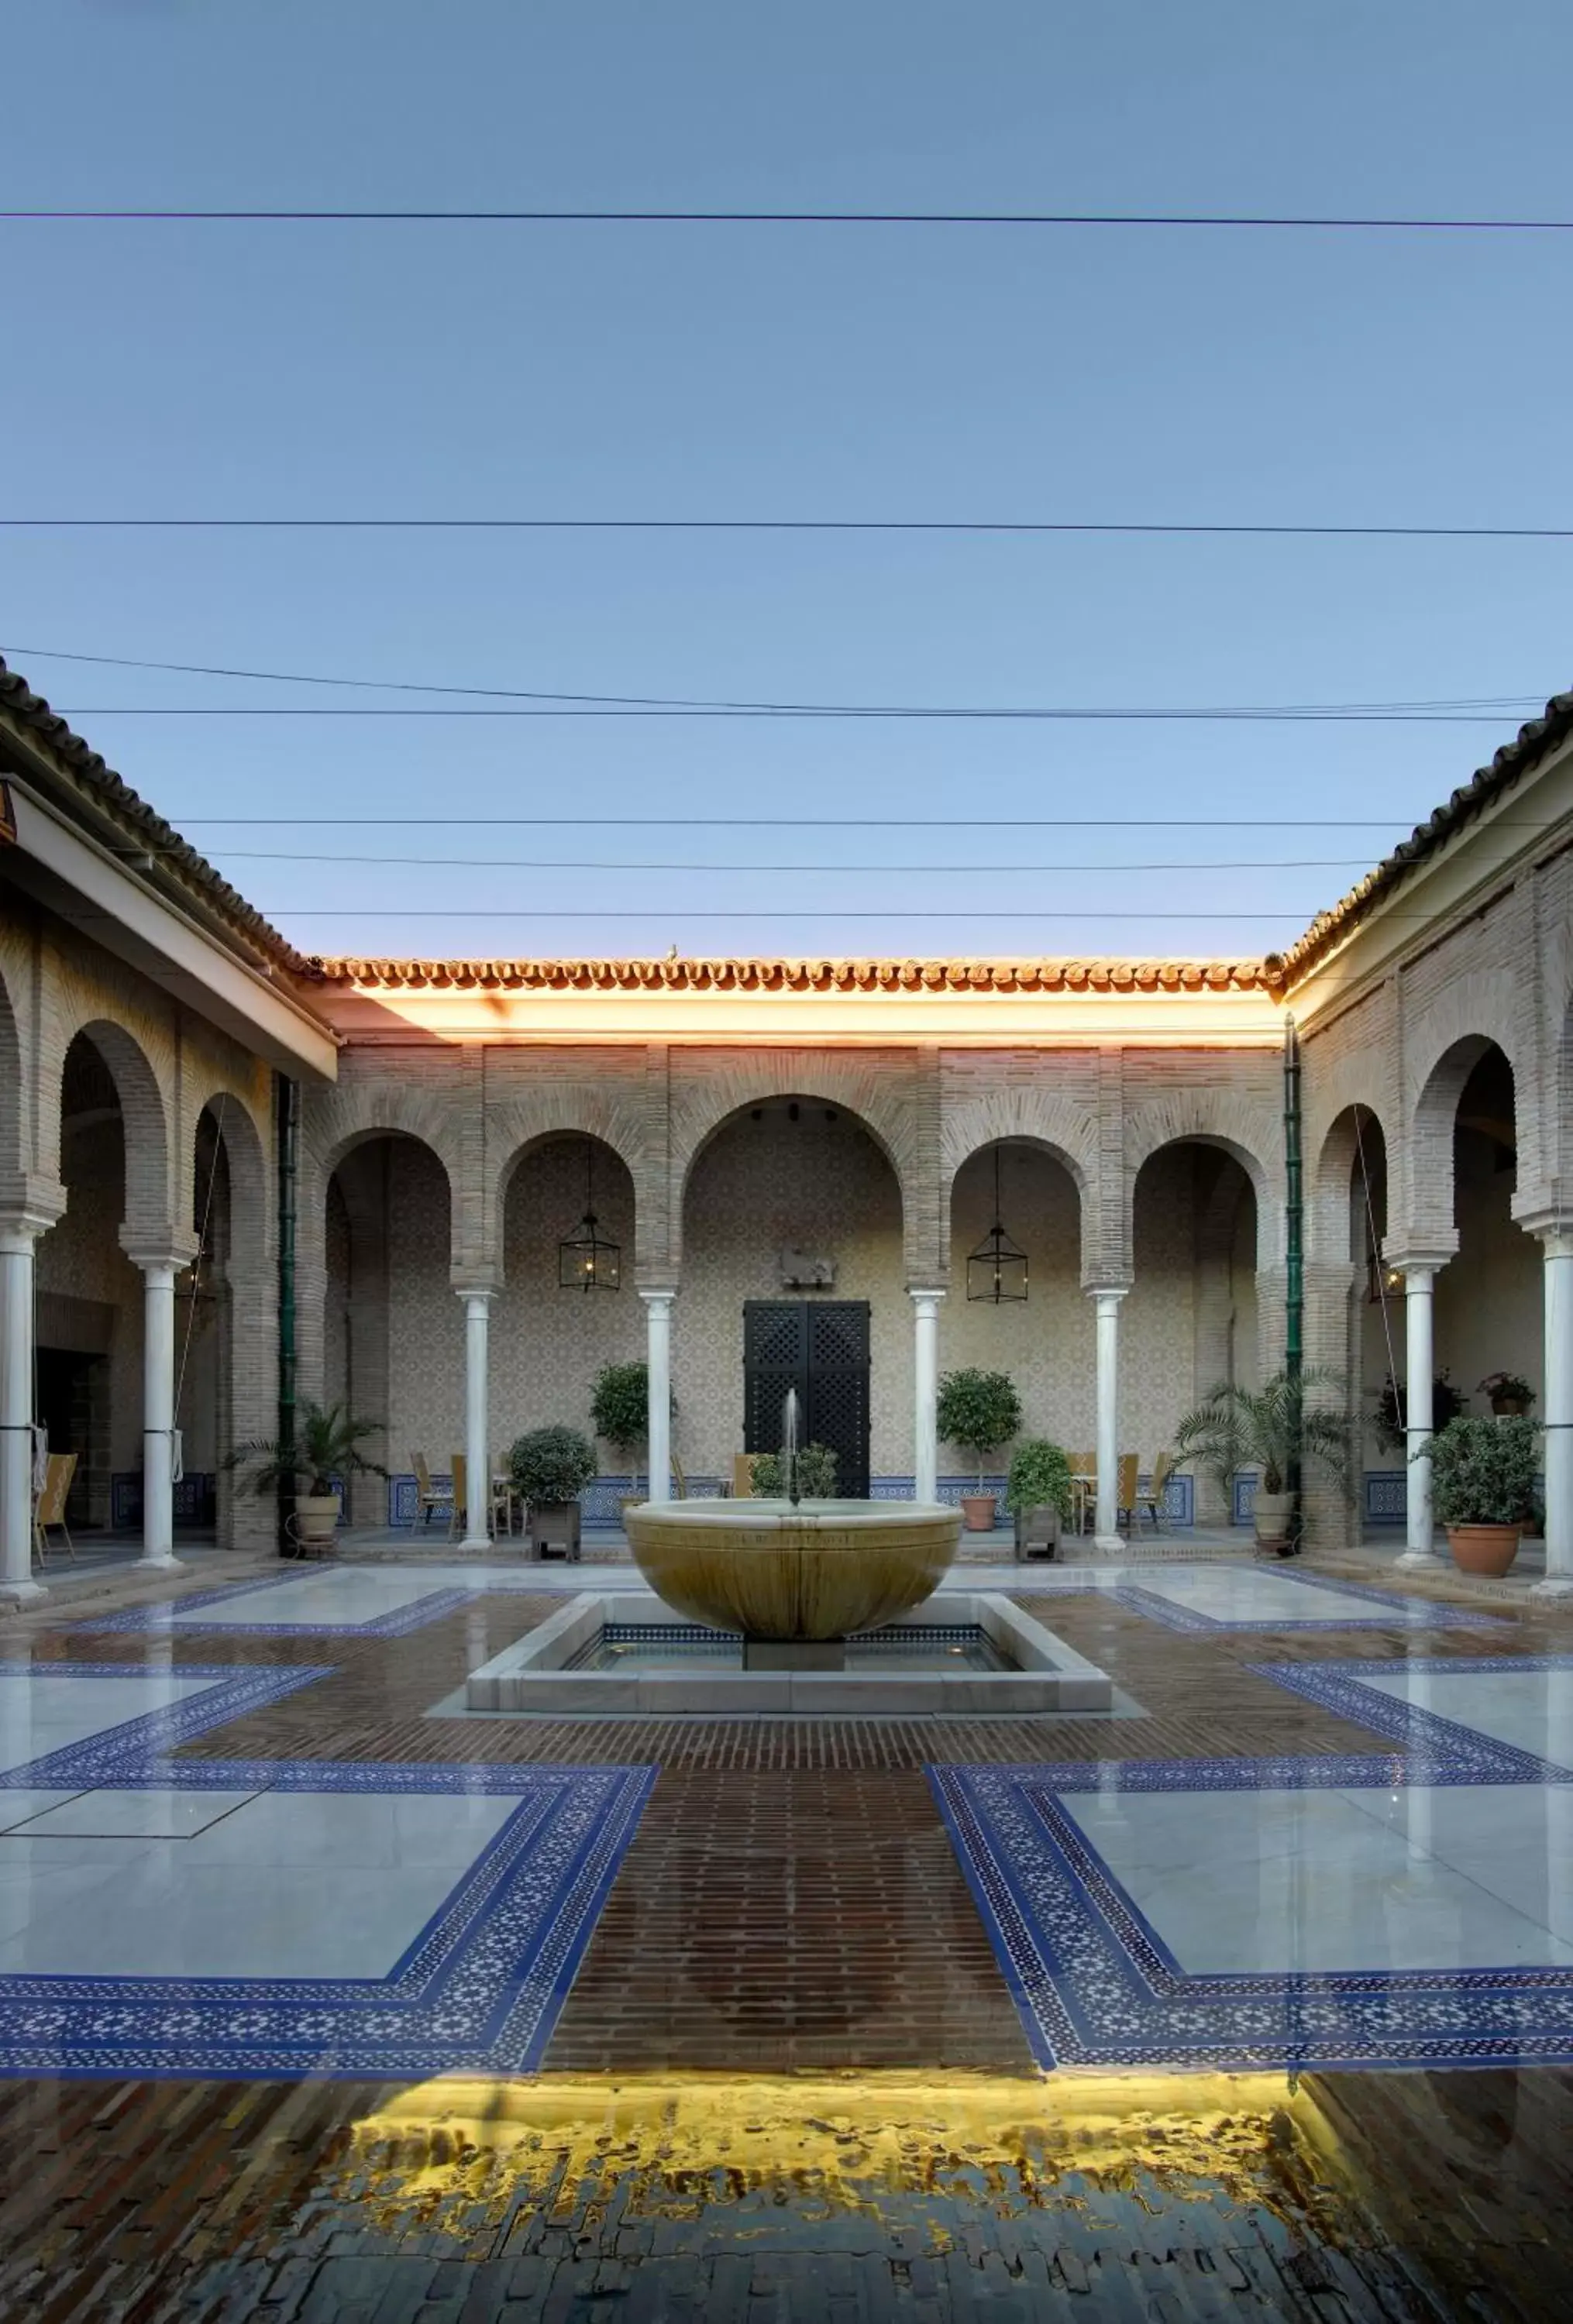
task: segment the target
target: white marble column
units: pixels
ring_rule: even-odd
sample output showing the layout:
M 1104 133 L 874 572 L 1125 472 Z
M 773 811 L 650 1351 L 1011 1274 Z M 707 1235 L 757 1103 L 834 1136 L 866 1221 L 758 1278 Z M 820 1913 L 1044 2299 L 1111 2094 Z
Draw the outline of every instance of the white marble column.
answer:
M 144 1568 L 171 1569 L 180 1564 L 172 1553 L 172 1500 L 175 1415 L 175 1277 L 181 1259 L 170 1253 L 132 1256 L 143 1275 L 143 1554 L 137 1564 Z
M 1119 1306 L 1128 1286 L 1093 1288 L 1090 1293 L 1096 1303 L 1096 1454 L 1097 1484 L 1095 1525 L 1095 1548 L 1115 1553 L 1124 1547 L 1117 1525 L 1118 1406 L 1118 1341 Z
M 649 1499 L 652 1502 L 668 1502 L 671 1492 L 671 1312 L 676 1292 L 669 1288 L 640 1292 L 646 1306 L 647 1328 Z
M 946 1292 L 939 1288 L 911 1288 L 914 1316 L 914 1500 L 919 1503 L 935 1503 L 938 1491 L 938 1444 L 936 1423 L 939 1369 L 938 1342 L 939 1309 Z
M 1545 1528 L 1546 1569 L 1544 1580 L 1534 1586 L 1538 1595 L 1573 1597 L 1573 1227 L 1560 1226 L 1542 1233 L 1544 1310 L 1543 1443 L 1546 1518 Z
M 52 1221 L 21 1212 L 0 1220 L 0 1593 L 12 1602 L 25 1603 L 43 1599 L 48 1593 L 32 1577 L 32 1511 L 34 1327 L 34 1259 L 37 1237 Z
M 1406 1328 L 1406 1549 L 1397 1563 L 1405 1565 L 1428 1564 L 1435 1555 L 1431 1469 L 1429 1449 L 1433 1429 L 1433 1294 L 1436 1266 L 1416 1262 L 1404 1268 Z
M 466 1408 L 465 1438 L 467 1499 L 463 1547 L 484 1549 L 490 1545 L 490 1462 L 488 1435 L 488 1334 L 491 1290 L 465 1289 L 458 1295 L 464 1299 L 466 1320 Z

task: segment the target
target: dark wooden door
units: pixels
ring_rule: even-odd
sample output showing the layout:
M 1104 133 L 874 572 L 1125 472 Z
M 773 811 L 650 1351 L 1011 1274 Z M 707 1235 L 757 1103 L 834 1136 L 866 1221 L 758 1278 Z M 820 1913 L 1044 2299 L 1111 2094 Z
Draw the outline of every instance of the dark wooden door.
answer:
M 823 1443 L 837 1453 L 837 1494 L 865 1499 L 869 1491 L 870 1397 L 870 1308 L 866 1302 L 751 1301 L 745 1305 L 745 1450 L 751 1452 L 780 1450 L 782 1410 L 788 1388 L 796 1388 L 800 1402 L 802 1443 Z

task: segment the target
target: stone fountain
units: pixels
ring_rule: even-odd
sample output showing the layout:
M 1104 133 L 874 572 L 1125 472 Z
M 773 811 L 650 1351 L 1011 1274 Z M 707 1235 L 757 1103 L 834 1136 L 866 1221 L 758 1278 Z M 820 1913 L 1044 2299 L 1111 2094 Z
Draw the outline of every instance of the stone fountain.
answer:
M 796 1390 L 788 1390 L 783 1415 L 782 1463 L 787 1491 L 782 1499 L 701 1500 L 638 1506 L 625 1511 L 625 1529 L 640 1572 L 663 1602 L 692 1621 L 743 1635 L 745 1670 L 836 1670 L 844 1667 L 846 1639 L 896 1621 L 931 1595 L 955 1559 L 961 1526 L 960 1511 L 939 1504 L 846 1499 L 799 1499 L 799 1417 Z

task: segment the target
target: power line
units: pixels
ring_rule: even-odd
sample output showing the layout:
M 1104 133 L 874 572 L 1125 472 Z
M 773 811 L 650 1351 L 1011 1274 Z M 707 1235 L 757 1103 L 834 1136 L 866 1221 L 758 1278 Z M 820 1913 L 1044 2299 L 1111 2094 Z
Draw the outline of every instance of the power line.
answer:
M 927 830 L 978 832 L 979 817 L 922 817 L 898 814 L 878 817 L 832 817 L 806 812 L 761 816 L 414 816 L 393 808 L 375 815 L 325 816 L 301 815 L 212 816 L 176 809 L 172 814 L 190 827 L 387 828 L 391 822 L 406 828 L 765 829 Z M 991 809 L 985 818 L 990 828 L 1016 830 L 1172 829 L 1393 830 L 1396 816 L 1325 818 L 1261 817 L 1242 814 L 1220 817 L 1024 817 L 1004 815 Z M 1553 820 L 1499 817 L 1493 820 L 1493 829 L 1542 830 L 1553 828 Z
M 1542 707 L 1543 697 L 1529 692 L 1489 697 L 1449 697 L 1411 700 L 1255 706 L 945 706 L 794 702 L 765 699 L 597 693 L 390 679 L 190 663 L 6 644 L 3 652 L 21 659 L 345 690 L 428 695 L 550 706 L 550 715 L 561 715 L 564 706 L 631 712 L 825 717 L 1001 719 L 1392 719 L 1461 723 Z M 72 716 L 334 715 L 305 706 L 80 706 L 61 713 Z M 401 715 L 384 706 L 368 715 Z
M 364 908 L 274 906 L 257 908 L 269 918 L 402 919 L 564 921 L 814 921 L 833 918 L 837 923 L 876 921 L 1096 921 L 1101 924 L 1216 921 L 1255 924 L 1282 917 L 1279 909 L 1271 908 L 1251 912 L 1136 910 L 1113 913 L 1093 905 L 1047 911 L 1030 906 L 1003 910 L 913 908 L 870 910 L 841 906 L 778 909 L 767 907 L 691 909 L 661 899 L 637 909 L 606 908 L 593 904 L 577 908 L 537 909 L 530 906 L 478 907 L 467 904 L 438 908 L 388 906 Z M 1435 915 L 1388 912 L 1383 918 L 1429 920 Z
M 32 206 L 0 208 L 0 220 L 12 222 L 264 224 L 461 224 L 935 227 L 1000 227 L 1419 233 L 1561 233 L 1573 231 L 1573 218 L 1178 212 L 781 210 L 594 208 L 480 208 L 90 207 Z
M 1559 540 L 1573 539 L 1573 527 L 1534 525 L 1078 520 L 847 518 L 577 516 L 322 515 L 315 516 L 183 515 L 172 516 L 2 514 L 0 530 L 131 530 L 594 532 L 1062 536 L 1225 538 Z
M 771 720 L 833 723 L 840 721 L 1079 723 L 1398 724 L 1500 725 L 1504 712 L 1417 712 L 1230 707 L 1211 708 L 1078 706 L 597 706 L 564 705 L 553 707 L 265 706 L 60 706 L 59 715 L 78 719 L 116 717 L 422 720 L 443 719 L 517 720 L 522 719 Z
M 810 874 L 819 877 L 847 874 L 899 876 L 938 872 L 952 878 L 956 867 L 952 863 L 828 862 L 652 861 L 647 860 L 474 858 L 307 853 L 222 848 L 214 851 L 225 862 L 254 862 L 417 869 L 428 872 L 450 868 L 462 869 L 658 872 Z M 1033 875 L 1191 872 L 1280 871 L 1306 869 L 1359 870 L 1367 867 L 1367 857 L 1339 859 L 1238 860 L 1176 862 L 1171 857 L 1146 862 L 1116 862 L 1097 863 L 988 862 L 979 858 L 969 859 L 968 870 Z

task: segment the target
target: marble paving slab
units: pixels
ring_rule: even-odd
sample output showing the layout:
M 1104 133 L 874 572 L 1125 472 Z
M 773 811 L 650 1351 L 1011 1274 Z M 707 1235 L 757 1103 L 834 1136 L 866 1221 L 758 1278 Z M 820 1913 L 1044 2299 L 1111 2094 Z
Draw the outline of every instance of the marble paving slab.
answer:
M 1573 1897 L 1561 1868 L 1573 1835 L 1572 1810 L 1522 1776 L 1483 1784 L 1476 1762 L 1372 1757 L 930 1767 L 929 1775 L 957 1854 L 1041 2065 L 1198 2070 L 1399 2068 L 1565 2062 L 1573 2057 Z

